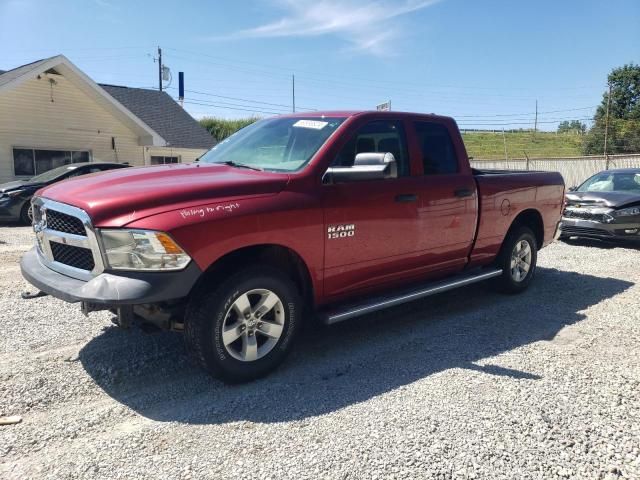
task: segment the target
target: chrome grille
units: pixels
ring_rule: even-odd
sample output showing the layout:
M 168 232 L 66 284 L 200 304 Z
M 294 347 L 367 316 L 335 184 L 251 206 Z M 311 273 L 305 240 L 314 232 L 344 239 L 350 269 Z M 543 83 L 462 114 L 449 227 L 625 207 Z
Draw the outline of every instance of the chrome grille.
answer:
M 89 217 L 85 211 L 79 208 L 40 197 L 34 197 L 32 201 L 34 217 L 33 228 L 35 232 L 37 249 L 41 262 L 49 268 L 67 276 L 83 280 L 89 280 L 103 272 L 104 266 L 97 238 Z
M 75 235 L 86 236 L 86 231 L 82 221 L 78 218 L 55 210 L 47 209 L 46 212 L 46 223 L 48 228 L 59 232 L 75 234 Z
M 55 261 L 78 269 L 90 271 L 94 269 L 95 265 L 92 252 L 90 249 L 54 242 L 50 242 L 51 250 Z

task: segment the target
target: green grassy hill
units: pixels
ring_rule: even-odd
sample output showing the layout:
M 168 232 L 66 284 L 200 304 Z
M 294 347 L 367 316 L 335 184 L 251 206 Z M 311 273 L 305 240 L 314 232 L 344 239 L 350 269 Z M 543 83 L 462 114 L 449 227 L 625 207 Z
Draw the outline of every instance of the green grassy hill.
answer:
M 508 159 L 519 158 L 525 158 L 525 152 L 530 158 L 551 157 L 569 157 L 582 155 L 583 136 L 573 133 L 538 132 L 534 135 L 532 130 L 524 130 L 520 131 L 506 131 L 503 136 L 506 140 L 507 153 Z M 481 131 L 463 132 L 463 139 L 469 155 L 476 159 L 505 159 L 505 150 L 502 132 Z M 224 139 L 239 129 L 254 122 L 258 118 L 250 118 L 231 120 L 207 117 L 200 120 L 200 124 L 204 127 L 219 141 Z
M 533 131 L 504 132 L 504 138 L 502 132 L 477 131 L 479 132 L 463 132 L 463 139 L 469 155 L 476 159 L 505 159 L 505 139 L 508 158 L 525 158 L 525 152 L 530 158 L 549 157 L 566 157 L 582 155 L 583 136 L 573 133 L 537 132 L 534 136 Z

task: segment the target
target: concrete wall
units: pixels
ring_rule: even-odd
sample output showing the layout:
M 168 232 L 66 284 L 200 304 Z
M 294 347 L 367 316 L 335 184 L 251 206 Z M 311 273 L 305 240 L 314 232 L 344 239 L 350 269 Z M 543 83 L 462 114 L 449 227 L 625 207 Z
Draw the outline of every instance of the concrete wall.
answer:
M 630 155 L 609 155 L 607 159 L 603 156 L 568 157 L 562 158 L 539 158 L 531 159 L 489 160 L 475 159 L 471 161 L 473 168 L 484 169 L 532 170 L 555 171 L 561 172 L 567 187 L 577 186 L 596 173 L 606 169 L 621 168 L 640 168 L 640 154 L 632 154 Z

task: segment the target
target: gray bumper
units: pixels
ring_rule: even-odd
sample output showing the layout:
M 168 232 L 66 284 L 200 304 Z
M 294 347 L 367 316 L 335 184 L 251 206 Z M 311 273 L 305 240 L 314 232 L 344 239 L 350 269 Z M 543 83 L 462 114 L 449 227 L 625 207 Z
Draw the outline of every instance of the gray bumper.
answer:
M 564 237 L 571 237 L 569 236 L 592 238 L 616 240 L 631 240 L 640 241 L 640 223 L 623 224 L 617 223 L 604 223 L 563 217 L 560 226 L 560 235 Z M 638 233 L 626 233 L 625 230 L 638 230 Z
M 42 264 L 34 247 L 22 257 L 21 264 L 22 274 L 26 280 L 40 290 L 55 297 L 71 303 L 80 302 L 114 305 L 128 305 L 153 303 L 186 297 L 201 274 L 201 271 L 193 261 L 183 270 L 178 272 L 133 272 L 103 273 L 88 281 L 75 279 L 51 270 Z

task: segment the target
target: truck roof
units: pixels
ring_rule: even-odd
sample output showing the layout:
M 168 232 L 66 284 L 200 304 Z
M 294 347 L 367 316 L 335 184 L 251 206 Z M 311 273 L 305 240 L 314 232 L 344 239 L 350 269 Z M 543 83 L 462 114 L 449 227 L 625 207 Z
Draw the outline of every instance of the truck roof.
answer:
M 335 110 L 337 111 L 330 110 L 326 111 L 306 111 L 280 115 L 282 117 L 293 117 L 316 118 L 327 117 L 331 118 L 340 117 L 350 117 L 364 115 L 389 116 L 396 118 L 405 116 L 409 116 L 413 117 L 417 116 L 436 119 L 455 120 L 451 117 L 442 115 L 438 115 L 434 113 L 426 113 L 395 111 L 358 110 Z

